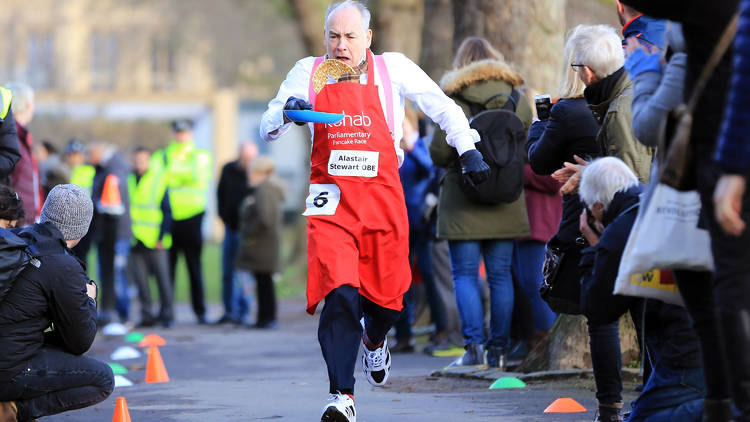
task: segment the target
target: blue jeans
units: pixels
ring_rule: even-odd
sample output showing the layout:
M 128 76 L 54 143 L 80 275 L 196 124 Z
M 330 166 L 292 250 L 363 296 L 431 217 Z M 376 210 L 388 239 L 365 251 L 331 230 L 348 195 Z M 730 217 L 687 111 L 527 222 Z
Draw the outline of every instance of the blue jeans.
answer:
M 688 369 L 672 369 L 662 364 L 658 364 L 653 370 L 640 396 L 633 402 L 631 415 L 626 421 L 631 422 L 697 422 L 701 420 L 703 411 L 703 401 L 705 394 L 705 383 L 702 368 Z
M 239 233 L 226 227 L 224 239 L 222 245 L 222 300 L 224 308 L 224 314 L 236 319 L 236 314 L 235 304 L 238 299 L 238 291 L 234 280 L 235 266 L 235 261 L 240 239 Z
M 513 306 L 513 285 L 511 271 L 511 265 L 513 253 L 513 241 L 505 240 L 477 240 L 473 241 L 450 241 L 449 243 L 456 301 L 462 325 L 462 332 L 466 344 L 486 344 L 508 350 L 510 346 L 510 329 Z M 490 292 L 490 335 L 488 340 L 484 330 L 484 319 L 479 280 L 479 269 L 480 257 L 484 258 Z
M 529 300 L 531 304 L 534 320 L 534 326 L 537 331 L 548 331 L 552 326 L 556 320 L 557 314 L 552 311 L 547 304 L 541 297 L 539 289 L 543 280 L 542 271 L 545 255 L 545 243 L 537 241 L 516 241 L 514 244 L 513 261 L 512 266 L 513 273 Z

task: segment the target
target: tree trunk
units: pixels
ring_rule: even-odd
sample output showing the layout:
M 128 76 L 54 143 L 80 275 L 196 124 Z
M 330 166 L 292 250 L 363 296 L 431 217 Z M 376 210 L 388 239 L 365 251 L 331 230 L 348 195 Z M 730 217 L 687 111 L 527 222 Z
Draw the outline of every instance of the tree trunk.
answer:
M 591 369 L 591 356 L 589 348 L 589 339 L 586 321 L 583 316 L 561 315 L 548 334 L 529 354 L 516 371 L 525 373 L 552 370 L 581 369 Z M 640 351 L 631 317 L 627 314 L 620 319 L 620 343 L 623 367 L 627 367 L 639 362 L 640 356 Z
M 453 12 L 451 0 L 425 0 L 424 13 L 424 23 L 422 31 L 422 44 L 419 62 L 422 68 L 432 79 L 437 81 L 447 70 L 451 68 L 452 52 L 448 47 L 452 45 L 453 39 Z
M 324 31 L 323 29 L 325 10 L 320 1 L 302 0 L 288 0 L 294 15 L 294 21 L 296 22 L 297 28 L 306 50 L 310 55 L 319 56 L 325 54 L 325 50 L 323 42 Z
M 478 36 L 486 38 L 504 55 L 506 60 L 514 65 L 524 78 L 528 87 L 544 92 L 554 92 L 559 82 L 562 59 L 561 54 L 564 42 L 566 0 L 502 0 L 453 0 L 454 26 L 453 51 L 455 52 L 462 41 L 468 36 Z
M 417 60 L 420 54 L 422 30 L 424 11 L 424 0 L 378 0 L 371 3 L 373 38 L 372 50 L 377 53 L 389 51 L 401 52 L 413 60 Z

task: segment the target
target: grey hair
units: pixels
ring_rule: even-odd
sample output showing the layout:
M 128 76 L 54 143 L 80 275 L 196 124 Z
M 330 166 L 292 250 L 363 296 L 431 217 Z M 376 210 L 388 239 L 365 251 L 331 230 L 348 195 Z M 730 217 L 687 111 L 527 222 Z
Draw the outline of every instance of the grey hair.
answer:
M 582 96 L 585 86 L 574 70 L 571 65 L 575 59 L 575 43 L 578 30 L 583 26 L 579 25 L 572 29 L 568 32 L 563 52 L 564 59 L 563 62 L 563 78 L 559 87 L 558 96 L 561 98 L 576 98 Z
M 370 25 L 371 14 L 367 6 L 359 1 L 353 0 L 345 0 L 343 1 L 335 2 L 328 7 L 325 17 L 324 29 L 327 33 L 329 26 L 329 19 L 337 10 L 352 7 L 356 8 L 361 13 L 362 19 L 363 32 L 365 32 L 369 29 Z
M 624 54 L 621 39 L 614 28 L 608 25 L 582 25 L 575 28 L 575 59 L 578 64 L 582 64 L 587 66 L 601 79 L 602 79 L 614 73 L 624 65 Z
M 10 82 L 4 86 L 12 92 L 12 96 L 11 106 L 15 112 L 20 112 L 26 110 L 30 105 L 34 104 L 34 96 L 35 98 L 34 90 L 27 84 L 20 82 Z
M 581 178 L 579 189 L 579 195 L 582 201 L 590 208 L 597 202 L 602 204 L 605 211 L 614 197 L 616 193 L 629 189 L 638 185 L 639 181 L 631 169 L 621 160 L 615 157 L 603 157 L 595 160 L 584 168 Z

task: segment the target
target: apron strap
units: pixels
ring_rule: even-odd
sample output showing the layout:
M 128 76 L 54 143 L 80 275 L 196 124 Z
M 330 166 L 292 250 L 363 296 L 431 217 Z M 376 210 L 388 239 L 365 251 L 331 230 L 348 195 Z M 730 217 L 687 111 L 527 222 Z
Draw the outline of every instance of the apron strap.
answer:
M 384 59 L 382 55 L 375 55 L 374 59 L 382 82 L 385 95 L 386 111 L 386 117 L 388 126 L 391 133 L 394 134 L 394 117 L 393 94 L 391 81 L 389 75 Z
M 317 94 L 314 88 L 313 77 L 316 70 L 324 59 L 324 55 L 316 58 L 313 65 L 310 76 L 309 83 L 308 100 L 310 104 L 314 105 Z

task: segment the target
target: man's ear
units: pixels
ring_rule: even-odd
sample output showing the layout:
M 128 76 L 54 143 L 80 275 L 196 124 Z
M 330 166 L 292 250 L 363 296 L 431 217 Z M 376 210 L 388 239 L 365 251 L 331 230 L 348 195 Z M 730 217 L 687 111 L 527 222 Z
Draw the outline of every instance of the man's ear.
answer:
M 371 45 L 372 39 L 372 29 L 367 29 L 366 35 L 367 47 L 369 49 Z

